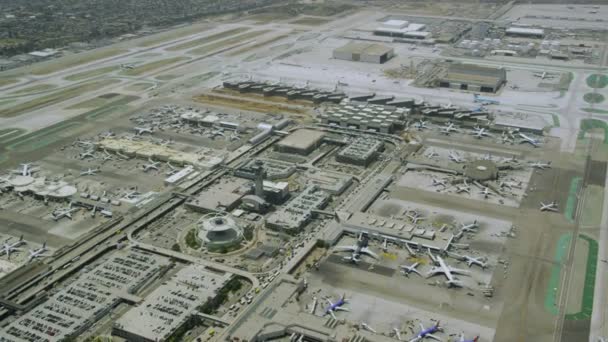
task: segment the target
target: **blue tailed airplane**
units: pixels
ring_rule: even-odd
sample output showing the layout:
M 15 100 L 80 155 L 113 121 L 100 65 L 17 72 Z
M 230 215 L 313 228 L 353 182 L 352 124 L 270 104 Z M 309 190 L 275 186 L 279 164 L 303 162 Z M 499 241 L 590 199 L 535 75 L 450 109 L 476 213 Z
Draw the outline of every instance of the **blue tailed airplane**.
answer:
M 439 321 L 433 326 L 432 326 L 427 329 L 424 327 L 422 323 L 420 323 L 421 330 L 420 331 L 414 338 L 409 341 L 410 342 L 417 342 L 422 340 L 428 338 L 434 339 L 438 341 L 441 341 L 441 339 L 433 334 L 442 330 L 440 326 L 440 321 Z
M 343 305 L 347 303 L 347 299 L 345 298 L 345 294 L 343 294 L 335 303 L 331 303 L 333 302 L 327 298 L 327 302 L 330 304 L 329 305 L 325 310 L 325 314 L 323 315 L 330 315 L 335 319 L 337 319 L 334 313 L 336 311 L 349 311 L 348 309 L 343 307 Z

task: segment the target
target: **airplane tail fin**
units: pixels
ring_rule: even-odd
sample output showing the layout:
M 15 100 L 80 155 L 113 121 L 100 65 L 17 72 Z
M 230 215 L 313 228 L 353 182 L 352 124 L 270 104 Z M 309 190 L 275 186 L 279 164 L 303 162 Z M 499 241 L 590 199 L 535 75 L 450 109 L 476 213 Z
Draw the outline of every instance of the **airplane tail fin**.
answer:
M 473 340 L 473 342 L 478 342 L 479 338 L 479 336 L 476 336 Z
M 46 248 L 46 240 L 43 244 L 42 248 Z
M 20 237 L 19 241 L 23 241 L 23 233 Z

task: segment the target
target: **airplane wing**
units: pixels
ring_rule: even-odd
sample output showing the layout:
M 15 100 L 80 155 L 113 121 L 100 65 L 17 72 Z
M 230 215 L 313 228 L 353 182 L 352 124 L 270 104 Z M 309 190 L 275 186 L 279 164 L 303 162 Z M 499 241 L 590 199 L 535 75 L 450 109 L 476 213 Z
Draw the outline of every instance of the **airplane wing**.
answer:
M 436 336 L 431 334 L 428 334 L 424 336 L 438 341 L 442 341 L 441 340 L 440 338 Z
M 426 277 L 428 278 L 437 275 L 437 274 L 444 273 L 443 269 L 442 269 L 439 267 L 434 267 L 427 273 Z
M 328 302 L 326 303 L 329 303 L 330 306 L 333 306 L 335 304 L 330 301 L 332 300 L 329 300 L 329 298 L 324 299 Z
M 361 252 L 362 253 L 367 255 L 370 256 L 375 259 L 379 259 L 379 256 L 368 248 L 366 247 L 362 249 Z
M 470 271 L 462 269 L 455 268 L 448 266 L 448 267 L 450 271 L 451 272 L 455 274 L 469 275 L 470 273 Z
M 337 246 L 334 248 L 334 252 L 343 252 L 347 251 L 352 252 L 356 250 L 358 248 L 355 246 Z
M 341 307 L 337 307 L 333 310 L 338 311 L 344 311 L 348 312 L 351 311 L 347 308 L 342 307 L 340 306 Z

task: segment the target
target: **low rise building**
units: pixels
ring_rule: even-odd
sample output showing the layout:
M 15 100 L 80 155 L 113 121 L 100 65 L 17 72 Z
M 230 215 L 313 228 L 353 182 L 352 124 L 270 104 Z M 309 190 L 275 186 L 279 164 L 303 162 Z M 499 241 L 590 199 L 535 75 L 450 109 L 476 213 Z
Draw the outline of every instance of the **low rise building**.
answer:
M 500 68 L 480 66 L 475 64 L 457 63 L 450 63 L 446 74 L 439 79 L 439 86 L 456 89 L 492 93 L 497 92 L 502 85 L 506 83 L 506 70 L 500 66 Z
M 286 205 L 270 215 L 266 221 L 266 225 L 270 228 L 295 233 L 305 226 L 309 222 L 312 217 L 312 210 L 317 209 L 323 209 L 327 204 L 330 198 L 330 194 L 320 189 L 316 184 L 308 187 L 297 196 L 288 202 Z
M 350 42 L 342 47 L 336 48 L 333 52 L 333 58 L 351 61 L 356 61 L 383 64 L 394 56 L 394 49 L 380 44 L 361 42 Z
M 325 135 L 325 132 L 309 129 L 300 129 L 293 132 L 274 145 L 275 149 L 280 152 L 285 153 L 294 153 L 302 155 L 307 155 L 320 145 Z
M 371 162 L 375 160 L 378 154 L 383 148 L 383 142 L 377 139 L 363 138 L 357 138 L 352 141 L 337 154 L 336 160 L 340 162 L 364 166 L 368 166 Z

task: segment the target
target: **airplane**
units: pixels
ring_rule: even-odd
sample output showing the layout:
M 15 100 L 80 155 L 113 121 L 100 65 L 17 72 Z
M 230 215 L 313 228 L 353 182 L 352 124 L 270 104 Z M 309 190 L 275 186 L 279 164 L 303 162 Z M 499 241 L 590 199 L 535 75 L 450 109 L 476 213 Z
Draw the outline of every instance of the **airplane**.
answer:
M 14 170 L 13 173 L 18 174 L 22 176 L 31 176 L 33 172 L 37 171 L 31 167 L 33 165 L 30 163 L 24 163 L 19 165 L 22 167 L 19 169 Z
M 543 163 L 539 161 L 537 162 L 531 163 L 530 166 L 537 169 L 541 169 L 542 170 L 547 168 L 551 168 L 551 162 Z
M 455 107 L 450 100 L 447 104 L 443 105 L 440 106 L 444 109 L 450 109 L 454 107 Z
M 440 326 L 440 321 L 438 321 L 435 325 L 430 327 L 427 330 L 421 322 L 420 325 L 421 329 L 419 332 L 414 338 L 409 341 L 410 342 L 417 342 L 427 338 L 430 338 L 439 341 L 442 339 L 432 334 L 443 330 Z
M 440 186 L 447 187 L 447 181 L 443 179 L 439 180 L 440 179 L 433 178 L 432 181 L 432 185 L 435 186 Z
M 461 333 L 460 336 L 460 340 L 457 342 L 478 342 L 479 338 L 479 336 L 477 336 L 470 340 L 465 339 L 465 337 L 464 333 Z
M 94 158 L 94 151 L 92 150 L 90 150 L 79 154 L 79 158 L 82 160 L 91 157 L 89 158 Z
M 420 120 L 414 124 L 414 126 L 418 131 L 422 131 L 423 129 L 427 129 L 430 128 L 426 125 L 426 121 L 422 120 Z
M 512 85 L 510 85 L 510 87 L 512 90 L 516 90 L 520 88 L 518 85 L 514 84 Z
M 491 192 L 490 192 L 488 187 L 486 187 L 481 191 L 479 193 L 485 196 L 483 197 L 486 199 L 495 194 Z
M 3 245 L 3 250 L 0 250 L 0 255 L 4 255 L 5 254 L 10 260 L 10 255 L 12 251 L 19 250 L 19 246 L 20 246 L 26 243 L 23 239 L 23 235 L 21 235 L 20 239 L 12 243 L 8 243 L 7 239 Z
M 96 173 L 100 171 L 99 168 L 95 169 L 88 168 L 88 170 L 80 172 L 80 176 L 91 176 L 96 175 Z
M 112 154 L 111 154 L 106 150 L 104 148 L 103 153 L 104 151 L 103 161 L 107 161 L 112 159 L 113 158 Z
M 486 259 L 482 257 L 476 258 L 466 255 L 464 256 L 463 257 L 464 261 L 466 262 L 469 268 L 474 264 L 479 266 L 483 269 L 485 269 L 487 267 L 487 263 L 484 261 L 482 261 Z
M 238 134 L 236 130 L 233 133 L 227 137 L 232 141 L 237 141 L 241 140 L 241 138 L 239 134 Z
M 143 168 L 144 172 L 147 172 L 152 169 L 157 170 L 158 170 L 158 165 L 159 167 L 160 162 L 156 162 L 151 159 L 148 159 L 149 163 L 150 164 L 147 164 L 143 165 Z
M 394 331 L 396 336 L 398 340 L 398 341 L 402 341 L 401 337 L 401 333 L 399 328 L 393 328 L 393 332 Z
M 118 151 L 115 152 L 117 156 L 119 156 L 121 159 L 126 160 L 132 159 L 130 157 L 125 155 Z
M 142 127 L 134 127 L 135 132 L 136 130 L 136 135 L 142 135 L 146 133 L 152 134 L 153 132 L 152 128 Z
M 547 204 L 540 202 L 541 208 L 540 206 L 540 211 L 550 211 L 557 212 L 558 210 L 557 205 L 555 201 L 552 202 Z
M 470 194 L 470 187 L 467 183 L 465 179 L 464 181 L 464 185 L 460 186 L 457 185 L 456 188 L 456 193 L 460 193 L 465 192 L 469 194 Z
M 400 267 L 402 268 L 402 272 L 405 276 L 409 276 L 410 273 L 415 273 L 419 275 L 419 276 L 423 276 L 422 275 L 416 268 L 419 264 L 419 262 L 417 262 L 409 266 L 405 265 L 401 265 Z
M 540 79 L 543 80 L 546 78 L 549 79 L 555 78 L 557 76 L 555 74 L 549 73 L 545 71 L 546 72 L 538 73 L 534 73 L 534 77 L 542 78 Z
M 362 328 L 371 332 L 375 334 L 377 333 L 377 331 L 371 327 L 371 326 L 364 322 L 363 322 L 360 324 Z
M 467 232 L 476 232 L 476 229 L 480 227 L 479 226 L 477 220 L 475 220 L 471 223 L 467 224 L 462 224 L 460 228 L 460 230 Z
M 460 132 L 460 130 L 454 127 L 454 124 L 450 122 L 450 123 L 445 126 L 441 127 L 440 133 L 447 135 L 450 135 L 450 132 Z
M 119 66 L 123 69 L 133 69 L 136 67 L 132 64 L 122 64 Z
M 358 240 L 356 244 L 351 246 L 337 246 L 335 249 L 336 252 L 346 252 L 344 251 L 352 252 L 352 255 L 349 257 L 345 257 L 342 259 L 356 263 L 360 261 L 360 256 L 363 254 L 367 255 L 375 259 L 379 259 L 378 255 L 369 249 L 368 244 L 368 239 L 362 231 L 359 236 Z
M 436 156 L 439 156 L 439 154 L 433 150 L 431 149 L 429 149 L 429 150 L 425 155 L 426 158 L 432 158 Z
M 516 188 L 521 189 L 521 182 L 518 183 L 510 181 L 501 181 L 499 185 L 501 188 L 506 187 L 510 188 L 508 189 Z
M 133 199 L 139 196 L 140 194 L 139 192 L 135 191 L 131 191 L 126 193 L 125 192 L 125 196 L 124 194 L 123 197 L 129 199 Z
M 71 202 L 67 208 L 58 209 L 54 210 L 51 214 L 53 218 L 54 221 L 58 221 L 62 218 L 66 217 L 72 220 L 72 213 L 73 213 L 79 210 L 79 208 L 72 208 L 72 204 Z
M 470 134 L 474 135 L 475 138 L 480 139 L 484 137 L 491 137 L 492 135 L 486 132 L 486 128 L 475 127 L 472 133 Z
M 500 104 L 500 102 L 496 100 L 491 99 L 478 96 L 480 95 L 478 94 L 474 94 L 474 102 L 476 103 L 480 103 L 483 105 L 496 105 Z
M 505 144 L 514 142 L 513 141 L 513 138 L 508 135 L 503 131 L 501 135 L 501 142 Z
M 388 241 L 386 238 L 383 240 L 382 249 L 385 253 L 386 252 L 388 251 Z
M 337 311 L 351 311 L 346 308 L 342 306 L 348 302 L 346 298 L 344 293 L 335 303 L 332 303 L 332 301 L 328 299 L 326 299 L 329 304 L 329 305 L 325 310 L 324 316 L 329 314 L 330 315 L 335 319 L 337 319 L 334 312 Z
M 535 147 L 539 147 L 541 142 L 540 141 L 539 139 L 536 139 L 529 136 L 523 133 L 518 133 L 519 137 L 523 139 L 519 142 L 520 144 L 524 143 L 528 143 Z
M 413 224 L 415 225 L 419 222 L 418 221 L 426 219 L 426 217 L 421 217 L 419 213 L 415 211 L 414 210 L 412 215 L 407 214 L 406 216 L 411 219 Z
M 33 250 L 29 250 L 29 255 L 28 262 L 29 262 L 36 258 L 48 256 L 43 253 L 49 250 L 46 247 L 46 242 L 44 242 L 41 248 L 40 248 Z
M 462 269 L 454 268 L 446 264 L 444 260 L 438 255 L 433 257 L 439 265 L 434 267 L 428 272 L 426 277 L 429 278 L 434 276 L 438 274 L 443 274 L 448 280 L 445 282 L 450 286 L 462 286 L 462 283 L 455 278 L 453 274 L 459 274 L 466 275 L 470 274 L 470 272 Z
M 449 159 L 456 163 L 463 163 L 464 161 L 460 156 L 460 155 L 453 151 L 449 151 Z

